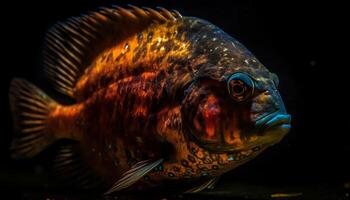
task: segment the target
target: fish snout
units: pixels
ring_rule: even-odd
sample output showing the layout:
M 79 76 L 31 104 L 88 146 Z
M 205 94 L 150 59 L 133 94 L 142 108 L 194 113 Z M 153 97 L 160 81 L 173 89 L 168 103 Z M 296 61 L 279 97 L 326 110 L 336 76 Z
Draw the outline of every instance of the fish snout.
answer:
M 291 127 L 291 115 L 287 114 L 283 112 L 277 111 L 279 112 L 275 112 L 263 117 L 256 121 L 255 125 L 258 129 L 260 134 L 265 134 L 271 132 L 276 132 L 280 134 L 284 135 L 288 133 Z

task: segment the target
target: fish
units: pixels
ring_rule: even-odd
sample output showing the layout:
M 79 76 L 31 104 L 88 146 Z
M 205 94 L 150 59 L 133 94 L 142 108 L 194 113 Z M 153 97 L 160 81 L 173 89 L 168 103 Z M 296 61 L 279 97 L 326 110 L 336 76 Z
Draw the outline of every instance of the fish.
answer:
M 254 158 L 269 147 L 280 142 L 291 128 L 291 117 L 287 112 L 278 89 L 279 82 L 277 74 L 271 72 L 242 44 L 219 28 L 208 21 L 194 17 L 182 16 L 178 11 L 161 8 L 142 8 L 130 5 L 129 7 L 107 6 L 82 15 L 58 22 L 46 33 L 42 56 L 44 72 L 52 85 L 67 102 L 54 99 L 29 81 L 21 78 L 14 78 L 11 82 L 9 92 L 10 107 L 12 112 L 15 134 L 10 148 L 13 159 L 28 159 L 36 156 L 51 146 L 56 146 L 53 162 L 53 170 L 55 174 L 69 184 L 85 189 L 102 188 L 107 196 L 126 191 L 145 191 L 157 188 L 175 188 L 184 193 L 194 193 L 213 188 L 221 176 Z

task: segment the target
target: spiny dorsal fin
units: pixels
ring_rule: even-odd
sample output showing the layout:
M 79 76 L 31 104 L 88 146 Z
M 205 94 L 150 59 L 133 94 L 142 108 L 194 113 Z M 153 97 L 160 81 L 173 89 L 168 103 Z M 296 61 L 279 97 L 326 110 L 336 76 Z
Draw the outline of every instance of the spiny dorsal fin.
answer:
M 101 8 L 97 11 L 86 14 L 79 17 L 74 17 L 70 18 L 64 22 L 59 22 L 50 29 L 46 35 L 44 53 L 44 63 L 47 74 L 52 81 L 56 89 L 62 93 L 74 98 L 75 85 L 78 80 L 84 71 L 91 63 L 95 57 L 105 49 L 110 47 L 130 36 L 146 28 L 153 23 L 162 23 L 168 21 L 173 21 L 183 17 L 176 11 L 170 11 L 163 8 L 156 10 L 149 8 L 142 8 L 131 6 L 127 9 L 116 6 L 106 8 Z

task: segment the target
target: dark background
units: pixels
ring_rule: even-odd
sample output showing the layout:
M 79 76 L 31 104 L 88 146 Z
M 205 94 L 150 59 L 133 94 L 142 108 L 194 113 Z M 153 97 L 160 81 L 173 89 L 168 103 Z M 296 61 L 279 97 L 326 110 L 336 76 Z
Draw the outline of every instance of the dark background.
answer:
M 350 188 L 350 138 L 349 133 L 347 99 L 343 96 L 349 92 L 341 88 L 349 84 L 342 70 L 350 65 L 347 62 L 345 41 L 343 37 L 345 28 L 349 24 L 342 21 L 346 19 L 340 5 L 335 6 L 329 3 L 286 1 L 271 2 L 261 1 L 174 1 L 149 1 L 142 3 L 135 1 L 101 1 L 96 0 L 76 1 L 61 0 L 44 2 L 14 1 L 1 5 L 1 46 L 2 50 L 1 57 L 0 101 L 1 125 L 0 154 L 0 187 L 1 195 L 12 195 L 11 198 L 44 199 L 51 196 L 54 186 L 50 185 L 52 181 L 45 168 L 47 157 L 41 156 L 30 161 L 12 161 L 9 156 L 8 148 L 12 134 L 12 122 L 9 110 L 8 95 L 9 82 L 14 77 L 24 77 L 48 91 L 47 83 L 41 71 L 40 56 L 45 31 L 57 21 L 104 6 L 115 4 L 125 6 L 129 3 L 134 5 L 154 7 L 159 6 L 180 11 L 185 16 L 194 16 L 205 19 L 218 26 L 245 45 L 263 64 L 280 77 L 280 89 L 288 111 L 292 114 L 293 126 L 289 135 L 280 143 L 269 149 L 254 160 L 228 173 L 219 184 L 220 189 L 225 190 L 225 186 L 235 182 L 240 188 L 235 197 L 250 198 L 250 193 L 258 193 L 263 195 L 280 192 L 301 193 L 305 199 L 350 199 L 346 190 Z M 43 196 L 31 196 L 30 191 L 43 192 Z

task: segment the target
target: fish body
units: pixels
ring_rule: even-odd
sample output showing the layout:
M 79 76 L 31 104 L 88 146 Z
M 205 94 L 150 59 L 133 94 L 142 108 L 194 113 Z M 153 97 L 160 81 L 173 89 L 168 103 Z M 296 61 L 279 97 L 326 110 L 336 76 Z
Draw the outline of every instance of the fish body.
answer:
M 44 55 L 44 63 L 49 76 L 58 91 L 74 99 L 75 103 L 71 105 L 63 105 L 56 102 L 35 86 L 22 79 L 13 79 L 10 90 L 10 100 L 14 118 L 15 127 L 18 133 L 12 144 L 13 156 L 17 158 L 25 158 L 34 156 L 58 140 L 66 140 L 72 142 L 61 146 L 55 159 L 56 172 L 87 188 L 101 185 L 112 188 L 106 193 L 118 192 L 127 189 L 145 189 L 180 182 L 188 183 L 187 192 L 196 192 L 213 186 L 220 175 L 248 161 L 270 146 L 280 141 L 290 128 L 290 117 L 286 112 L 281 98 L 277 90 L 278 80 L 276 75 L 268 71 L 244 46 L 217 27 L 206 21 L 192 17 L 183 17 L 176 11 L 146 9 L 111 7 L 59 23 L 47 33 Z

